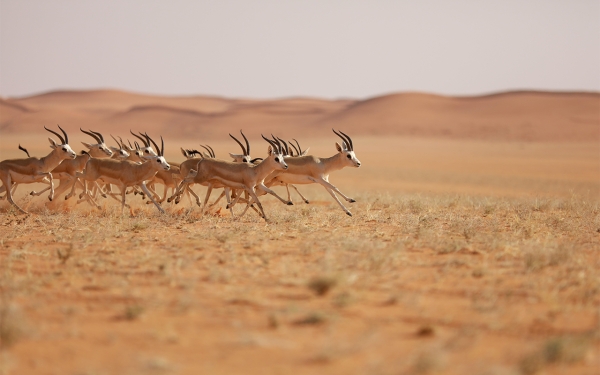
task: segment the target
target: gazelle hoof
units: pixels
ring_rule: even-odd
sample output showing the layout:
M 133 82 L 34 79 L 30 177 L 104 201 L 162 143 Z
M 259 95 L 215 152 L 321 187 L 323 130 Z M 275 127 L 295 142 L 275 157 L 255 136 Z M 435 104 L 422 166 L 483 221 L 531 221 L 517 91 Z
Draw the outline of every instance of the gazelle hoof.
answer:
M 309 204 L 309 201 L 307 200 L 304 201 L 306 202 L 304 203 Z
M 352 214 L 350 212 L 346 212 L 347 215 L 351 217 L 352 217 Z
M 48 197 L 49 201 L 52 201 L 54 199 L 52 197 Z
M 289 205 L 293 205 L 293 202 L 290 201 L 286 204 Z
M 350 199 L 349 201 L 350 203 L 354 203 L 357 201 L 353 199 Z

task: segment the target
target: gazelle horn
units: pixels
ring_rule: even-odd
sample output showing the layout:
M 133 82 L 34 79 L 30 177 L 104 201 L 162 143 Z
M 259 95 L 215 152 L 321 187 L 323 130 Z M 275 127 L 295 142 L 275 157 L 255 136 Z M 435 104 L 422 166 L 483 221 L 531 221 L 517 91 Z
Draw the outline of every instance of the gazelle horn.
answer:
M 274 142 L 270 140 L 263 136 L 265 135 L 261 134 L 261 137 L 270 144 L 275 152 L 277 152 L 279 151 L 277 146 Z
M 52 130 L 47 128 L 44 126 L 45 129 L 58 137 L 62 144 L 66 144 L 67 143 L 65 139 L 60 135 L 56 132 Z M 64 131 L 63 132 L 64 134 Z
M 249 156 L 250 154 L 250 147 L 249 142 L 245 135 L 243 133 L 241 129 L 240 132 L 245 141 L 246 145 L 246 150 L 248 152 L 244 155 Z
M 80 127 L 80 131 L 90 136 L 95 139 L 98 143 L 102 143 L 101 139 L 95 134 L 93 132 L 89 131 L 85 131 L 81 128 Z
M 141 141 L 144 145 L 144 147 L 148 147 L 150 146 L 147 140 L 148 139 L 145 139 L 141 136 L 134 133 L 130 130 L 130 133 Z
M 342 139 L 348 150 L 352 150 L 350 142 L 340 134 L 333 129 L 331 130 Z
M 100 138 L 102 144 L 103 142 L 104 144 L 104 138 L 102 134 L 98 132 L 92 131 L 90 130 L 91 132 L 95 134 Z
M 229 134 L 231 138 L 235 140 L 240 146 L 242 148 L 243 154 L 243 155 L 247 156 L 248 155 L 248 151 L 246 149 L 239 140 L 230 134 Z

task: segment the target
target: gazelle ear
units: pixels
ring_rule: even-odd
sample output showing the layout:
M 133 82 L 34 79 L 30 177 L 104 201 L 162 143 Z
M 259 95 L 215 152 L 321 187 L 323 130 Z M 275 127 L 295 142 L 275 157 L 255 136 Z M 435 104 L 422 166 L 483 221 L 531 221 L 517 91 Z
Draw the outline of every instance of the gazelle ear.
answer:
M 188 158 L 188 153 L 182 148 L 180 148 L 181 151 L 184 157 Z
M 230 156 L 234 159 L 242 159 L 244 155 L 236 154 L 229 153 Z
M 310 147 L 305 150 L 303 151 L 302 152 L 300 156 L 304 156 L 308 154 L 307 153 L 310 148 Z
M 341 152 L 345 151 L 344 150 L 341 145 L 337 142 L 336 143 L 336 147 L 337 151 L 341 153 Z
M 85 142 L 81 142 L 83 145 L 89 149 L 93 148 L 92 147 L 92 145 L 88 143 Z
M 273 148 L 270 146 L 268 146 L 268 153 L 269 157 L 271 155 L 273 155 Z
M 48 139 L 50 143 L 50 147 L 53 148 L 53 149 L 58 147 L 58 145 L 52 138 L 48 138 Z

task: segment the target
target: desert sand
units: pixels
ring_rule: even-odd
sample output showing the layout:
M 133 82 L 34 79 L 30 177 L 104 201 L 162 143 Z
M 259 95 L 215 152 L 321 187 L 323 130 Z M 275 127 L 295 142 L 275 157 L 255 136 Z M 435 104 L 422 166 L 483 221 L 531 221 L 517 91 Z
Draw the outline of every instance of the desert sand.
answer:
M 78 127 L 100 131 L 112 145 L 109 134 L 131 139 L 129 129 L 164 137 L 167 160 L 182 162 L 179 147 L 194 148 L 209 143 L 223 159 L 240 148 L 226 135 L 243 129 L 250 139 L 253 157 L 264 157 L 268 144 L 259 138 L 261 133 L 296 139 L 314 155 L 331 156 L 336 152 L 332 127 L 351 135 L 361 166 L 332 173 L 330 181 L 358 202 L 345 204 L 355 215 L 348 218 L 321 186 L 298 186 L 311 202 L 305 205 L 292 191 L 294 206 L 285 206 L 271 197 L 263 198 L 268 224 L 252 213 L 233 221 L 223 208 L 204 216 L 184 199 L 179 205 L 164 204 L 166 216 L 132 195 L 127 198 L 134 208 L 122 216 L 118 202 L 103 199 L 101 210 L 64 200 L 47 203 L 46 195 L 33 198 L 26 194 L 42 185 L 19 186 L 16 200 L 33 214 L 20 216 L 3 200 L 0 204 L 0 374 L 427 374 L 595 374 L 600 366 L 600 255 L 600 93 L 511 92 L 477 97 L 447 97 L 416 93 L 391 94 L 365 100 L 300 98 L 266 100 L 205 97 L 163 97 L 104 90 L 83 92 L 67 91 L 0 100 L 0 160 L 23 156 L 18 143 L 39 157 L 50 151 L 43 126 L 66 128 L 76 152 L 90 139 Z

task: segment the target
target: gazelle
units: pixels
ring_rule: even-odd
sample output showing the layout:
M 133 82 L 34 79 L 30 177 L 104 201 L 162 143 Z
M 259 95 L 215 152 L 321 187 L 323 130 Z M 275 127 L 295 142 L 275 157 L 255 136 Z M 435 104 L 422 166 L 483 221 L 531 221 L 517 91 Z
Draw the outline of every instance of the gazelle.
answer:
M 81 179 L 85 181 L 96 181 L 100 179 L 107 183 L 115 185 L 120 189 L 121 194 L 122 212 L 125 206 L 125 198 L 126 188 L 130 186 L 140 186 L 144 192 L 152 201 L 161 213 L 166 213 L 155 200 L 146 186 L 146 181 L 150 180 L 160 169 L 169 170 L 170 166 L 165 160 L 164 155 L 164 141 L 161 136 L 161 148 L 159 149 L 155 142 L 149 137 L 148 138 L 159 152 L 159 155 L 155 156 L 149 153 L 144 157 L 148 160 L 141 164 L 129 161 L 118 161 L 110 159 L 90 159 L 87 164 L 85 170 L 76 174 L 76 178 L 73 184 L 73 190 L 77 179 Z M 87 191 L 83 192 L 90 198 Z
M 110 146 L 110 149 L 113 153 L 112 158 L 114 159 L 121 160 L 125 160 L 130 157 L 130 153 L 127 147 L 124 143 L 121 137 L 120 136 L 118 141 L 111 133 L 111 136 L 116 143 L 120 147 L 116 147 Z
M 297 157 L 285 158 L 289 168 L 283 173 L 273 174 L 270 181 L 266 181 L 267 186 L 273 186 L 277 184 L 308 184 L 317 183 L 322 185 L 330 194 L 340 206 L 345 211 L 347 215 L 352 216 L 351 212 L 341 203 L 335 193 L 336 193 L 352 204 L 355 200 L 346 196 L 335 186 L 329 182 L 329 176 L 331 172 L 347 167 L 360 167 L 361 165 L 354 152 L 352 140 L 349 136 L 340 131 L 339 133 L 332 129 L 334 133 L 342 139 L 342 144 L 336 143 L 337 154 L 328 158 L 321 158 L 309 155 Z
M 294 155 L 293 150 L 289 149 L 287 144 L 282 138 L 277 138 L 285 147 L 286 156 L 284 157 L 305 156 L 307 153 L 309 148 L 303 151 L 302 150 L 297 140 L 293 139 L 296 143 L 298 148 L 291 142 L 289 142 L 291 147 L 296 151 L 296 155 Z M 289 189 L 290 185 L 302 199 L 307 205 L 310 202 L 303 196 L 295 185 L 291 184 L 284 183 L 274 179 L 268 177 L 266 180 L 271 182 L 271 184 L 265 184 L 269 187 L 280 185 L 285 186 L 287 193 L 289 202 L 291 201 L 291 197 Z
M 242 148 L 242 154 L 238 154 L 228 153 L 233 158 L 233 162 L 251 163 L 253 164 L 260 160 L 264 160 L 261 158 L 252 159 L 250 155 L 250 145 L 248 140 L 240 129 L 240 132 L 245 141 L 246 147 L 236 138 L 230 134 L 228 135 Z M 185 183 L 181 181 L 176 191 L 167 201 L 171 202 L 174 198 L 177 205 L 181 198 L 181 193 L 186 192 L 190 193 L 195 197 L 197 205 L 201 207 L 200 199 L 189 187 L 194 183 Z M 180 164 L 180 174 L 182 178 L 189 177 L 191 178 L 196 173 L 195 169 L 199 160 L 198 158 L 193 158 Z M 201 158 L 212 159 L 217 159 L 213 149 L 209 146 L 200 145 L 209 153 L 200 154 Z M 222 197 L 228 194 L 227 190 L 222 192 L 221 194 L 210 207 L 212 207 L 218 203 Z M 213 188 L 217 188 L 218 186 L 213 185 Z M 191 171 L 193 175 L 189 175 Z
M 51 202 L 54 197 L 54 189 L 53 178 L 51 171 L 65 159 L 74 159 L 76 155 L 69 145 L 67 133 L 59 126 L 57 127 L 62 131 L 64 138 L 57 133 L 49 129 L 44 126 L 45 129 L 58 137 L 61 143 L 57 143 L 51 138 L 49 138 L 50 146 L 53 150 L 46 156 L 42 158 L 33 157 L 22 159 L 11 159 L 0 162 L 0 178 L 6 191 L 8 201 L 20 211 L 23 213 L 28 213 L 17 205 L 12 198 L 11 189 L 13 182 L 24 183 L 39 182 L 46 178 L 50 181 L 50 193 L 48 198 Z
M 98 143 L 94 144 L 83 142 L 81 143 L 90 150 L 85 154 L 83 153 L 72 159 L 63 160 L 57 167 L 52 170 L 52 177 L 61 181 L 55 191 L 55 196 L 59 196 L 70 187 L 75 174 L 83 170 L 90 157 L 101 158 L 106 158 L 111 157 L 113 153 L 106 145 L 103 137 L 100 133 L 92 131 L 85 131 L 80 128 L 83 133 L 88 135 L 95 139 Z M 29 195 L 38 196 L 45 192 L 49 187 L 39 192 L 32 191 Z
M 12 188 L 11 192 L 14 196 L 14 193 L 19 184 L 19 183 L 13 181 L 12 184 Z M 19 143 L 18 148 L 18 149 L 24 152 L 27 156 L 27 157 L 31 157 L 27 149 L 23 148 Z M 5 190 L 5 186 L 1 186 L 3 187 L 0 187 L 0 192 L 4 192 Z M 4 196 L 0 196 L 0 200 L 4 200 L 7 196 L 6 193 Z M 49 181 L 45 177 L 42 182 L 49 183 Z M 21 177 L 25 179 L 25 176 Z
M 192 179 L 194 183 L 208 184 L 207 194 L 204 201 L 203 212 L 205 208 L 213 186 L 217 183 L 233 189 L 242 189 L 248 192 L 258 207 L 263 218 L 267 219 L 261 204 L 255 192 L 256 188 L 273 195 L 286 204 L 291 205 L 292 203 L 281 198 L 274 192 L 263 184 L 264 179 L 274 170 L 284 170 L 289 168 L 284 160 L 281 147 L 274 142 L 262 136 L 270 145 L 268 149 L 268 157 L 256 165 L 252 165 L 247 163 L 240 163 L 211 159 L 203 159 L 198 162 L 196 171 L 196 175 Z

